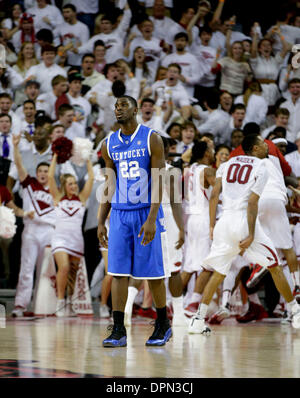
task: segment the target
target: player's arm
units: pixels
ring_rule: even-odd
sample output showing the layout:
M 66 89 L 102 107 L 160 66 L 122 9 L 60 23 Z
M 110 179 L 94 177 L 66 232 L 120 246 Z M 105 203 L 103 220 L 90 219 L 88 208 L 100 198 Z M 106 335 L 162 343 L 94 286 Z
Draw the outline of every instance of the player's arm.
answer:
M 258 207 L 259 195 L 253 192 L 252 192 L 250 196 L 248 201 L 247 214 L 248 228 L 249 232 L 247 237 L 242 241 L 241 241 L 239 246 L 242 250 L 241 254 L 250 246 L 254 239 L 255 230 L 255 226 L 258 212 Z
M 215 179 L 215 183 L 212 191 L 209 203 L 209 207 L 210 225 L 210 237 L 212 240 L 213 236 L 213 231 L 215 226 L 216 220 L 216 216 L 218 203 L 219 201 L 219 197 L 222 191 L 222 178 L 220 177 Z
M 255 178 L 255 183 L 251 190 L 250 196 L 248 200 L 247 214 L 248 226 L 248 236 L 242 241 L 240 243 L 241 252 L 240 255 L 242 255 L 245 250 L 250 246 L 254 239 L 255 229 L 255 225 L 257 217 L 258 209 L 258 204 L 259 198 L 263 191 L 268 179 L 268 173 L 266 168 L 263 162 L 262 162 L 260 167 L 257 171 Z
M 157 133 L 152 133 L 150 137 L 151 163 L 151 205 L 149 213 L 146 221 L 143 225 L 139 233 L 139 238 L 144 232 L 144 235 L 141 244 L 145 246 L 153 240 L 155 235 L 156 229 L 156 220 L 158 211 L 162 200 L 163 186 L 165 179 L 164 171 L 165 167 L 164 146 L 161 138 Z
M 12 134 L 12 138 L 14 149 L 14 161 L 17 169 L 20 182 L 23 182 L 26 178 L 28 174 L 23 164 L 21 155 L 18 147 L 21 137 L 21 135 L 16 135 Z
M 58 203 L 60 196 L 60 192 L 57 186 L 55 179 L 55 173 L 57 161 L 57 155 L 58 154 L 54 153 L 52 159 L 48 172 L 48 179 L 49 191 L 51 195 L 53 198 L 54 202 Z
M 205 182 L 210 186 L 214 186 L 216 181 L 216 169 L 215 169 L 211 167 L 206 167 L 204 170 L 204 174 Z
M 94 176 L 93 167 L 91 162 L 89 158 L 87 161 L 87 164 L 88 178 L 82 190 L 79 195 L 80 200 L 85 203 L 88 199 L 91 193 L 93 188 Z
M 109 214 L 111 208 L 111 204 L 112 198 L 116 188 L 116 179 L 112 177 L 115 176 L 115 169 L 114 164 L 112 160 L 108 155 L 107 149 L 106 142 L 104 141 L 101 148 L 101 155 L 105 162 L 106 171 L 105 176 L 105 185 L 102 196 L 100 204 L 98 211 L 98 238 L 100 243 L 103 248 L 108 248 L 108 242 L 107 229 L 105 226 L 105 222 Z
M 172 173 L 170 176 L 170 200 L 172 211 L 173 216 L 177 226 L 179 230 L 179 238 L 175 248 L 177 249 L 181 248 L 184 243 L 184 225 L 183 221 L 182 202 L 182 196 L 179 188 L 181 185 L 181 174 L 179 168 L 172 168 Z
M 35 218 L 34 217 L 34 211 L 25 211 L 16 205 L 13 201 L 14 200 L 10 200 L 6 205 L 8 208 L 12 209 L 17 217 L 25 218 L 27 217 L 31 219 Z

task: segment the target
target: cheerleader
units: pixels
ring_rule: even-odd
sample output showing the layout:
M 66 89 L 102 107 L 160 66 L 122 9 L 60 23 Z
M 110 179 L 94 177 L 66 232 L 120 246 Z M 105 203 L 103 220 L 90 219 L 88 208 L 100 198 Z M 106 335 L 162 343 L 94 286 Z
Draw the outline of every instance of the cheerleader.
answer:
M 58 296 L 56 316 L 60 317 L 65 315 L 65 293 L 67 287 L 68 299 L 68 310 L 72 315 L 72 309 L 70 301 L 70 297 L 72 296 L 76 279 L 76 275 L 79 263 L 84 251 L 84 243 L 82 231 L 82 224 L 85 211 L 85 205 L 92 190 L 94 175 L 91 161 L 87 159 L 88 178 L 81 192 L 78 192 L 78 186 L 75 177 L 70 174 L 63 174 L 61 177 L 61 185 L 60 190 L 57 186 L 55 180 L 55 172 L 57 161 L 57 154 L 54 154 L 49 170 L 49 189 L 53 199 L 56 210 L 56 224 L 51 245 L 54 258 L 58 268 L 56 279 Z

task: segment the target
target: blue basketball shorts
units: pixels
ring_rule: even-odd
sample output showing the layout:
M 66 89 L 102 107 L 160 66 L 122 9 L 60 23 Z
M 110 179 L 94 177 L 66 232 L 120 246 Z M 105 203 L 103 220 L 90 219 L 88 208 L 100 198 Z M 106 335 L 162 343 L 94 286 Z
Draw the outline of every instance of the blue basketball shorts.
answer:
M 159 279 L 171 276 L 168 269 L 168 250 L 166 234 L 164 226 L 164 217 L 162 208 L 159 209 L 156 222 L 156 231 L 154 239 L 146 246 L 141 245 L 144 233 L 138 238 L 140 230 L 147 218 L 150 210 L 150 207 L 134 210 L 124 210 L 112 209 L 110 217 L 110 224 L 108 242 L 108 274 L 116 276 L 130 276 L 136 279 Z

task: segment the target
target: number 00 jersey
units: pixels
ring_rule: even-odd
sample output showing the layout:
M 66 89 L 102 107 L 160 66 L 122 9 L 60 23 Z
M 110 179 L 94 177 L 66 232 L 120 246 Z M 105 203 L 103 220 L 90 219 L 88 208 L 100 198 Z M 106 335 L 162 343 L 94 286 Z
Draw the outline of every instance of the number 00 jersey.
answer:
M 249 198 L 252 192 L 260 196 L 262 193 L 268 179 L 268 175 L 266 166 L 264 160 L 254 157 L 245 155 L 232 158 L 226 163 L 221 164 L 217 172 L 217 178 L 222 178 L 222 196 L 223 210 L 242 210 L 247 208 Z
M 143 125 L 139 124 L 132 135 L 125 135 L 119 130 L 109 135 L 106 142 L 108 155 L 113 161 L 115 165 L 117 173 L 116 189 L 112 201 L 112 208 L 122 210 L 134 210 L 151 206 L 151 161 L 150 138 L 153 130 Z

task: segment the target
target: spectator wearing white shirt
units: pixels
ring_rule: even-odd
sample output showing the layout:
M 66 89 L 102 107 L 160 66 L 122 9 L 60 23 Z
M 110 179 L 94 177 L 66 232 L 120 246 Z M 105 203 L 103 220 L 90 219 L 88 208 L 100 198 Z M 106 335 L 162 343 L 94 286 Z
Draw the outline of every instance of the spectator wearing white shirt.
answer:
M 263 96 L 266 100 L 269 106 L 274 106 L 276 102 L 280 97 L 280 95 L 277 83 L 280 67 L 283 63 L 285 57 L 289 48 L 283 36 L 281 36 L 283 47 L 282 51 L 274 57 L 272 54 L 272 42 L 268 39 L 263 39 L 258 42 L 258 33 L 254 32 L 252 44 L 250 62 L 255 78 L 259 81 L 262 86 Z
M 300 175 L 300 133 L 299 131 L 296 137 L 295 144 L 296 144 L 298 149 L 286 155 L 285 154 L 285 158 L 291 167 L 292 169 L 292 171 L 299 179 Z
M 6 64 L 5 68 L 4 68 L 0 66 L 0 92 L 5 92 L 9 94 L 13 97 L 15 96 L 15 90 L 19 89 L 21 88 L 23 83 L 23 79 L 21 75 L 14 70 L 13 68 Z
M 162 59 L 161 65 L 168 67 L 169 64 L 175 63 L 181 66 L 182 71 L 179 80 L 182 82 L 190 97 L 194 97 L 194 88 L 195 84 L 199 82 L 202 76 L 201 69 L 197 59 L 193 54 L 186 50 L 188 43 L 188 35 L 184 32 L 180 32 L 174 36 L 174 40 L 176 51 L 168 55 Z
M 123 41 L 130 22 L 131 17 L 131 13 L 130 9 L 126 9 L 123 16 L 121 21 L 116 29 L 112 29 L 115 22 L 113 17 L 108 15 L 103 15 L 101 19 L 100 25 L 101 33 L 94 36 L 90 38 L 87 42 L 83 44 L 75 50 L 80 54 L 88 53 L 92 53 L 94 48 L 94 44 L 97 40 L 101 40 L 104 42 L 106 50 L 106 60 L 108 63 L 112 63 L 119 59 L 121 54 L 123 53 L 124 44 Z
M 22 5 L 18 3 L 14 3 L 9 11 L 9 17 L 4 19 L 2 22 L 2 28 L 4 32 L 4 34 L 7 39 L 7 40 L 11 40 L 12 37 L 19 29 L 21 17 L 24 11 L 24 9 Z
M 97 40 L 94 44 L 94 49 L 93 53 L 95 57 L 95 70 L 99 73 L 103 73 L 103 70 L 107 62 L 106 61 L 105 54 L 106 56 L 106 51 L 104 42 L 101 40 Z
M 179 82 L 179 77 L 181 73 L 181 67 L 177 64 L 169 64 L 167 72 L 167 78 L 163 80 L 157 81 L 151 86 L 152 94 L 156 98 L 161 96 L 165 97 L 167 96 L 172 99 L 174 106 L 178 108 L 183 118 L 188 120 L 191 115 L 192 109 L 190 103 L 189 97 L 187 92 L 180 81 Z
M 126 90 L 125 84 L 120 80 L 116 80 L 112 83 L 109 91 L 102 91 L 99 104 L 99 110 L 98 117 L 96 121 L 96 124 L 99 130 L 102 129 L 102 133 L 107 134 L 112 130 L 115 123 L 115 106 L 117 99 L 125 94 Z
M 17 54 L 20 51 L 21 47 L 24 42 L 28 42 L 35 43 L 35 36 L 34 23 L 33 19 L 31 15 L 27 13 L 23 13 L 21 17 L 19 30 L 13 35 L 11 41 Z
M 76 7 L 77 11 L 77 16 L 78 20 L 85 24 L 89 27 L 90 31 L 90 34 L 93 34 L 94 28 L 95 18 L 96 16 L 99 12 L 99 0 L 84 0 L 86 1 L 78 0 L 70 0 L 67 2 L 72 4 Z
M 168 136 L 164 133 L 163 120 L 162 116 L 157 114 L 155 107 L 155 102 L 153 99 L 149 98 L 144 98 L 141 102 L 140 108 L 140 112 L 137 116 L 137 121 L 142 124 L 153 129 L 163 136 Z
M 67 95 L 69 102 L 74 108 L 76 121 L 82 125 L 85 129 L 88 125 L 88 117 L 91 112 L 91 105 L 88 100 L 84 98 L 81 94 L 82 84 L 82 80 L 84 80 L 79 73 L 73 73 L 68 76 L 69 85 L 69 89 Z
M 211 71 L 215 73 L 221 72 L 221 77 L 220 90 L 228 92 L 235 96 L 242 94 L 244 90 L 244 85 L 247 81 L 248 84 L 252 79 L 252 72 L 250 67 L 248 63 L 243 61 L 243 52 L 244 54 L 243 46 L 241 42 L 234 42 L 231 46 L 229 55 L 220 59 L 219 58 L 219 52 L 217 52 L 216 58 L 214 63 L 213 63 Z
M 290 114 L 288 126 L 288 130 L 289 130 L 292 136 L 291 142 L 294 142 L 299 131 L 300 127 L 300 79 L 296 78 L 290 80 L 288 84 L 288 89 L 290 93 L 291 98 L 286 101 L 280 104 L 280 108 L 285 108 L 289 110 Z
M 294 138 L 291 133 L 288 129 L 288 125 L 290 114 L 289 110 L 285 108 L 278 108 L 275 112 L 275 124 L 274 124 L 262 131 L 261 136 L 265 139 L 271 131 L 272 131 L 277 127 L 282 127 L 286 129 L 286 139 L 289 141 Z
M 30 80 L 28 80 L 25 85 L 24 94 L 24 100 L 23 102 L 28 99 L 33 101 L 36 102 L 36 100 L 39 95 L 40 84 L 36 81 Z M 23 105 L 21 105 L 16 109 L 15 113 L 19 118 L 22 122 L 24 120 Z
M 36 57 L 34 49 L 34 44 L 30 42 L 24 42 L 18 55 L 17 63 L 11 67 L 24 79 L 29 68 L 39 63 Z M 23 103 L 25 99 L 24 87 L 22 84 L 19 88 L 15 90 L 14 100 L 15 104 L 19 106 Z
M 246 116 L 243 124 L 251 123 L 255 123 L 261 125 L 266 121 L 266 117 L 268 112 L 268 104 L 262 94 L 262 88 L 259 82 L 253 80 L 249 85 L 244 94 L 237 97 L 234 102 L 236 104 L 240 103 L 246 105 Z
M 47 4 L 47 0 L 36 0 L 36 6 L 28 9 L 27 12 L 34 16 L 34 26 L 36 31 L 39 31 L 41 29 L 47 29 L 54 30 L 59 25 L 63 23 L 63 19 L 62 15 L 60 11 L 56 6 Z
M 163 54 L 162 48 L 159 40 L 153 36 L 153 22 L 149 19 L 145 19 L 139 24 L 139 28 L 143 36 L 136 36 L 134 33 L 129 36 L 123 52 L 124 57 L 129 61 L 133 59 L 133 55 L 134 51 L 137 47 L 142 47 L 145 53 L 147 65 L 153 76 L 155 76 L 159 63 Z
M 74 109 L 71 105 L 67 104 L 62 104 L 58 109 L 58 121 L 54 124 L 62 124 L 65 128 L 65 137 L 71 140 L 72 140 L 77 137 L 84 138 L 86 138 L 86 134 L 85 130 L 83 126 L 77 122 L 74 122 L 75 114 Z
M 150 16 L 150 18 L 153 22 L 154 26 L 153 36 L 159 39 L 160 40 L 165 40 L 166 32 L 168 32 L 174 24 L 174 20 L 173 20 L 164 14 L 166 14 L 166 0 L 155 0 L 153 5 L 153 9 L 152 16 Z
M 24 119 L 21 123 L 21 139 L 19 145 L 19 147 L 21 151 L 25 150 L 29 150 L 31 147 L 32 136 L 33 136 L 35 129 L 35 125 L 36 107 L 35 102 L 31 100 L 26 100 L 23 105 L 23 109 Z
M 42 49 L 41 53 L 43 62 L 38 65 L 33 66 L 28 70 L 26 75 L 26 79 L 31 80 L 37 80 L 40 84 L 40 92 L 45 93 L 52 90 L 51 84 L 52 78 L 58 75 L 61 75 L 66 77 L 67 75 L 64 69 L 54 63 L 55 58 L 56 54 L 56 50 L 54 46 L 50 45 L 45 45 Z
M 37 110 L 44 110 L 47 115 L 53 120 L 57 120 L 56 109 L 55 104 L 59 97 L 67 91 L 68 87 L 68 81 L 66 77 L 61 75 L 58 75 L 53 78 L 51 82 L 52 90 L 38 96 L 36 102 L 36 106 Z
M 237 130 L 242 130 L 245 124 L 246 108 L 244 104 L 236 104 L 232 106 L 231 117 L 229 121 L 229 125 L 228 127 L 230 131 L 230 135 L 234 130 L 239 129 Z
M 198 66 L 201 71 L 201 77 L 199 82 L 196 86 L 194 95 L 199 101 L 202 107 L 205 101 L 207 101 L 208 97 L 215 94 L 215 88 L 216 74 L 212 73 L 211 69 L 216 57 L 217 52 L 216 49 L 209 45 L 210 41 L 212 37 L 212 30 L 209 26 L 205 26 L 200 28 L 199 32 L 199 36 L 201 43 L 193 53 L 197 57 L 198 61 Z
M 196 127 L 192 122 L 188 121 L 182 125 L 181 136 L 181 140 L 176 146 L 176 152 L 182 154 L 193 147 L 195 139 L 198 134 Z M 175 161 L 179 158 L 175 159 L 173 160 Z
M 286 100 L 290 98 L 290 93 L 288 89 L 288 82 L 293 79 L 296 78 L 300 79 L 300 68 L 295 68 L 292 61 L 295 54 L 291 51 L 287 64 L 287 66 L 283 66 L 281 69 L 279 77 L 279 83 L 278 83 L 281 94 Z
M 54 40 L 53 34 L 51 30 L 49 29 L 40 29 L 37 33 L 36 31 L 36 36 L 35 51 L 37 59 L 38 59 L 40 63 L 42 60 L 41 52 L 43 47 L 47 45 L 54 45 L 55 47 L 59 45 L 61 43 L 60 42 L 57 38 Z
M 213 110 L 209 115 L 207 119 L 204 123 L 199 126 L 200 134 L 209 133 L 213 134 L 214 138 L 215 145 L 224 144 L 230 144 L 230 134 L 231 132 L 229 128 L 230 117 L 230 113 L 232 106 L 233 102 L 233 98 L 231 94 L 227 92 L 223 92 L 220 96 L 219 102 L 220 104 L 218 108 Z
M 276 54 L 282 51 L 283 47 L 282 41 L 280 36 L 284 36 L 287 42 L 292 45 L 298 42 L 299 44 L 300 34 L 300 30 L 297 24 L 292 25 L 292 21 L 287 22 L 290 18 L 289 12 L 288 12 L 287 8 L 283 6 L 282 8 L 277 9 L 276 21 L 276 25 L 271 26 L 267 33 L 265 37 L 271 39 L 273 43 L 273 49 Z M 297 15 L 296 13 L 295 22 L 297 19 Z
M 117 67 L 115 63 L 111 64 L 106 64 L 103 71 L 105 77 L 99 82 L 95 85 L 86 93 L 85 97 L 92 105 L 96 105 L 101 106 L 103 98 L 105 98 L 112 90 L 112 84 L 118 79 L 119 73 Z
M 91 53 L 86 53 L 82 58 L 81 68 L 81 72 L 83 79 L 82 84 L 92 88 L 96 85 L 101 81 L 105 79 L 104 78 L 103 74 L 98 73 L 95 69 L 95 55 Z
M 226 53 L 226 39 L 227 31 L 234 28 L 235 23 L 232 18 L 228 18 L 226 17 L 227 18 L 222 18 L 217 31 L 214 32 L 210 41 L 210 46 L 216 49 L 216 50 L 221 49 L 221 54 L 223 57 Z M 231 45 L 235 42 L 239 41 L 241 42 L 245 40 L 250 39 L 251 41 L 251 37 L 247 36 L 244 34 L 240 32 L 232 30 L 232 33 L 230 39 L 230 45 Z
M 174 20 L 166 16 L 166 8 L 164 0 L 155 0 L 153 6 L 152 14 L 149 18 L 153 23 L 154 28 L 153 32 L 153 36 L 161 41 L 165 41 L 166 37 L 166 32 L 169 32 L 172 27 L 176 24 Z M 134 25 L 131 29 L 131 33 L 135 33 L 137 37 L 142 35 L 137 25 Z
M 174 38 L 176 34 L 181 32 L 188 33 L 188 28 L 190 24 L 196 13 L 194 8 L 188 5 L 182 10 L 179 21 L 174 23 L 172 27 L 166 33 L 166 41 L 169 46 L 173 49 L 175 48 Z M 192 26 L 190 33 L 189 44 L 190 47 L 189 50 L 194 49 L 199 43 L 199 28 L 196 26 Z
M 140 96 L 140 84 L 138 80 L 134 77 L 128 64 L 124 59 L 120 59 L 115 62 L 115 63 L 118 73 L 118 80 L 120 80 L 125 84 L 126 88 L 126 95 L 128 95 L 138 100 Z
M 15 134 L 19 134 L 21 129 L 21 121 L 19 117 L 12 110 L 13 101 L 11 96 L 5 92 L 1 92 L 3 93 L 0 93 L 0 113 L 3 114 L 8 114 L 11 118 L 11 129 L 14 135 Z
M 145 52 L 143 48 L 139 46 L 140 47 L 136 47 L 133 54 L 133 58 L 130 64 L 131 71 L 133 75 L 139 82 L 141 90 L 148 86 L 148 87 L 152 85 L 154 82 L 154 77 L 155 77 L 147 65 Z
M 55 31 L 54 35 L 59 37 L 62 45 L 66 46 L 71 43 L 72 46 L 79 47 L 84 43 L 85 43 L 89 40 L 90 34 L 87 25 L 79 21 L 78 20 L 76 14 L 76 7 L 71 4 L 65 4 L 62 9 L 63 14 L 64 22 L 57 27 Z M 81 57 L 77 54 L 71 51 L 67 51 L 69 65 L 80 65 L 81 61 Z

